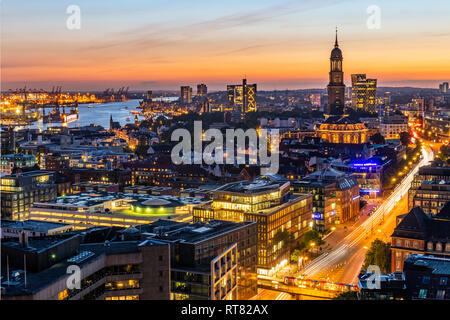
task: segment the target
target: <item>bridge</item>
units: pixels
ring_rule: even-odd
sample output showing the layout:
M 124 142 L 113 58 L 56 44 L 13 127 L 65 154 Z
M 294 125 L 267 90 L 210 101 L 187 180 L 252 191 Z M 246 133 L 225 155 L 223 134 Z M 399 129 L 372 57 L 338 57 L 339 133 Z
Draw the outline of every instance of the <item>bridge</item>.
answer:
M 353 285 L 317 280 L 300 278 L 290 277 L 285 277 L 284 280 L 270 277 L 260 276 L 258 278 L 258 288 L 267 289 L 274 291 L 285 292 L 295 296 L 302 296 L 330 300 L 345 292 L 353 291 L 357 291 L 357 287 Z

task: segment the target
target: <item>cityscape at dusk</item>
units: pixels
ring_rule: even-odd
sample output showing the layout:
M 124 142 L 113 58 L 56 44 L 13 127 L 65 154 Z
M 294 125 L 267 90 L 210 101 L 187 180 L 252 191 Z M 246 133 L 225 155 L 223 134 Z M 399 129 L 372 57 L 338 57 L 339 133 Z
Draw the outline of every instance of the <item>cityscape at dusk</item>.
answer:
M 450 301 L 450 30 L 448 1 L 273 1 L 184 1 L 180 0 L 124 1 L 2 1 L 0 122 L 1 146 L 1 215 L 0 232 L 1 252 L 0 301 L 13 304 L 15 300 L 91 300 L 120 301 L 147 300 L 144 305 L 163 309 L 167 317 L 220 318 L 233 316 L 273 319 L 284 307 L 296 312 L 310 300 L 320 300 L 314 309 L 338 299 L 343 307 L 349 301 Z

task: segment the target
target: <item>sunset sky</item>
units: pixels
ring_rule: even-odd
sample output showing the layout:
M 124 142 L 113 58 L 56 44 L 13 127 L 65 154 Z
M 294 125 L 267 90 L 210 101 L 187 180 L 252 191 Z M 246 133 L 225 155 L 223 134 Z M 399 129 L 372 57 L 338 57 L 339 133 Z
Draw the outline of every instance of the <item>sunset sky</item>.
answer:
M 28 0 L 3 0 L 1 13 L 2 45 L 1 50 L 2 90 L 20 87 L 50 89 L 55 85 L 62 85 L 64 90 L 88 90 L 112 87 L 130 86 L 130 90 L 151 89 L 179 89 L 180 85 L 207 84 L 210 90 L 225 90 L 226 84 L 238 83 L 245 74 L 250 83 L 258 83 L 258 90 L 310 88 L 324 88 L 328 82 L 329 56 L 334 43 L 334 30 L 338 25 L 340 46 L 343 52 L 345 80 L 348 86 L 351 73 L 366 73 L 368 77 L 377 78 L 380 86 L 438 87 L 439 82 L 450 80 L 450 0 L 425 1 L 421 0 L 400 1 L 362 0 L 343 1 L 335 0 L 134 0 L 121 1 L 77 0 Z M 67 7 L 73 4 L 81 8 L 81 30 L 70 30 L 66 28 Z M 370 5 L 378 5 L 381 10 L 381 29 L 367 29 L 366 22 L 369 16 L 366 11 Z

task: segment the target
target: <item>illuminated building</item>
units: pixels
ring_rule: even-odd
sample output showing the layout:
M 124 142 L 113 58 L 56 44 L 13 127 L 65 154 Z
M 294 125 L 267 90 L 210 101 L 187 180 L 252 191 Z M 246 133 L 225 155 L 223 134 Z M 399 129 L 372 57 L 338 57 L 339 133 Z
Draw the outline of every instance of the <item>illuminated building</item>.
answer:
M 45 201 L 49 201 L 55 199 L 57 195 L 55 180 L 53 173 L 48 171 L 31 171 L 27 172 L 21 173 L 2 177 L 0 189 L 1 193 L 1 217 L 13 220 L 24 220 L 28 219 L 30 206 L 31 207 L 34 202 Z
M 330 115 L 338 115 L 343 114 L 345 105 L 345 85 L 343 81 L 343 59 L 342 52 L 339 47 L 338 42 L 337 33 L 336 29 L 336 35 L 335 46 L 331 52 L 330 61 L 330 70 L 329 75 L 330 81 L 327 87 L 328 95 L 328 101 L 326 113 Z
M 408 117 L 401 115 L 392 115 L 394 116 L 382 117 L 380 120 L 380 125 L 379 130 L 381 135 L 386 139 L 400 139 L 400 133 L 409 131 L 408 121 Z
M 171 300 L 178 300 L 192 299 L 199 300 L 225 300 L 248 299 L 256 295 L 257 291 L 256 263 L 257 259 L 257 224 L 253 222 L 236 222 L 212 220 L 207 222 L 198 222 L 190 224 L 162 220 L 141 227 L 141 231 L 152 235 L 151 240 L 169 243 L 171 251 Z
M 326 121 L 315 128 L 316 136 L 321 138 L 322 140 L 330 143 L 341 144 L 341 143 L 348 144 L 362 144 L 368 142 L 368 130 L 366 126 L 362 123 L 358 123 L 345 116 L 331 116 L 324 120 Z
M 293 182 L 292 187 L 294 194 L 312 194 L 312 207 L 314 224 L 314 228 L 320 232 L 324 232 L 334 225 L 347 222 L 358 216 L 359 212 L 360 190 L 356 179 L 353 175 L 344 173 L 331 168 L 327 168 L 311 174 L 299 181 Z
M 408 193 L 408 206 L 410 210 L 414 207 L 418 205 L 423 209 L 425 213 L 432 215 L 436 214 L 444 204 L 450 200 L 450 166 L 446 165 L 440 166 L 433 164 L 429 166 L 420 167 L 418 173 L 415 175 Z
M 205 97 L 207 94 L 207 88 L 206 84 L 198 84 L 197 87 L 197 96 L 201 97 Z
M 406 258 L 411 254 L 420 254 L 446 257 L 450 257 L 450 202 L 448 202 L 436 215 L 432 216 L 425 214 L 423 210 L 419 207 L 415 207 L 407 214 L 403 218 L 396 227 L 391 237 L 391 267 L 392 271 L 399 271 L 403 270 L 403 265 Z
M 9 174 L 7 175 L 12 174 L 12 170 L 15 168 L 28 168 L 33 167 L 36 163 L 36 161 L 35 156 L 18 153 L 19 154 L 11 154 L 1 155 L 0 163 L 1 167 L 1 172 L 4 173 Z
M 85 192 L 67 196 L 59 197 L 53 201 L 41 202 L 35 202 L 30 211 L 30 218 L 35 220 L 66 223 L 72 225 L 77 229 L 83 229 L 97 226 L 118 227 L 130 227 L 142 224 L 146 224 L 159 219 L 172 219 L 177 220 L 189 218 L 192 212 L 193 207 L 206 202 L 198 198 L 167 196 L 154 196 L 143 194 L 120 193 L 114 192 Z
M 426 113 L 424 120 L 424 130 L 430 131 L 436 136 L 443 142 L 445 141 L 450 142 L 450 112 L 448 109 L 447 111 L 443 111 L 430 113 Z
M 309 95 L 309 99 L 312 105 L 320 107 L 321 105 L 321 96 L 323 96 L 319 93 L 312 93 Z
M 312 195 L 292 195 L 290 191 L 290 184 L 288 180 L 275 178 L 271 178 L 258 178 L 253 181 L 246 181 L 227 184 L 213 191 L 213 202 L 196 207 L 193 211 L 193 217 L 194 221 L 222 220 L 239 222 L 248 221 L 258 222 L 258 260 L 257 265 L 259 274 L 271 275 L 280 267 L 287 263 L 291 251 L 287 243 L 289 238 L 293 239 L 294 243 L 298 242 L 303 234 L 312 228 Z
M 361 196 L 372 198 L 382 197 L 383 187 L 382 182 L 385 169 L 391 165 L 391 160 L 386 157 L 373 157 L 365 160 L 356 160 L 347 164 L 339 161 L 335 161 L 331 162 L 331 167 L 343 172 L 352 174 L 358 181 Z
M 440 92 L 445 94 L 449 92 L 449 83 L 447 82 L 443 82 L 443 83 L 439 85 L 439 88 Z
M 249 112 L 258 110 L 257 109 L 256 101 L 257 97 L 257 84 L 247 84 L 247 80 L 243 79 L 242 85 L 227 85 L 227 91 L 228 101 L 229 105 L 243 113 Z
M 182 103 L 186 103 L 188 104 L 192 102 L 192 87 L 188 86 L 181 86 L 180 102 Z
M 369 112 L 376 112 L 377 102 L 376 95 L 377 79 L 366 79 L 366 74 L 352 74 L 352 89 L 351 93 L 352 107 L 355 110 L 361 110 Z
M 147 102 L 151 102 L 153 98 L 152 93 L 152 91 L 150 90 L 148 90 L 146 96 L 146 100 Z
M 6 276 L 6 266 L 2 264 L 2 280 L 7 278 L 11 281 L 2 288 L 2 300 L 168 300 L 170 296 L 170 248 L 168 244 L 152 240 L 114 241 L 105 241 L 103 236 L 98 243 L 83 243 L 85 236 L 95 238 L 96 231 L 88 232 L 84 235 L 71 233 L 65 236 L 53 236 L 37 239 L 30 239 L 25 235 L 14 241 L 2 241 L 2 263 L 8 258 L 10 270 L 21 270 Z M 80 269 L 80 288 L 71 288 L 67 285 L 73 281 L 73 273 L 67 272 L 77 265 Z M 26 259 L 26 275 L 23 270 Z
M 22 233 L 27 235 L 30 237 L 41 237 L 51 235 L 64 233 L 72 230 L 72 226 L 60 223 L 48 222 L 34 220 L 16 221 L 6 220 L 2 220 L 0 228 L 1 228 L 1 238 L 19 238 Z

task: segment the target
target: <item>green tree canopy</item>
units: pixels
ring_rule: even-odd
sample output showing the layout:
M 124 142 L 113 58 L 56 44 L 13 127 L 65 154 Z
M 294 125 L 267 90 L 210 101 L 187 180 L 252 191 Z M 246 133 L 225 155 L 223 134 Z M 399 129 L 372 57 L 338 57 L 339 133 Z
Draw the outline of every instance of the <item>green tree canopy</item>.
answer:
M 370 248 L 366 254 L 365 263 L 364 261 L 363 269 L 365 270 L 371 265 L 375 265 L 379 267 L 381 272 L 386 274 L 391 273 L 391 249 L 389 243 L 385 243 L 379 239 L 375 239 L 372 243 Z

